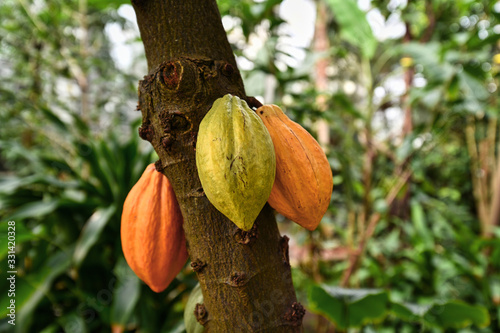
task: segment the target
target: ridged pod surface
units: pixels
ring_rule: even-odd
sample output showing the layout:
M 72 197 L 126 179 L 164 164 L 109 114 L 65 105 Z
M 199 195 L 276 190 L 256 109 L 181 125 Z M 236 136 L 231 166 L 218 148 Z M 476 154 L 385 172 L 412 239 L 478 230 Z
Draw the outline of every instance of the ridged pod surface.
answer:
M 276 177 L 268 202 L 276 211 L 309 230 L 313 230 L 317 227 L 328 208 L 333 186 L 333 179 L 330 165 L 324 152 L 317 142 L 303 127 L 289 119 L 277 105 L 264 105 L 256 111 L 269 131 L 274 145 L 276 157 Z
M 154 292 L 161 292 L 166 288 L 181 270 L 187 260 L 188 256 L 183 228 L 183 218 L 173 190 L 167 177 L 156 171 L 154 164 L 150 164 L 146 169 L 139 180 L 128 194 L 124 204 L 121 222 L 121 235 L 122 247 L 126 261 L 137 276 L 149 286 Z
M 229 94 L 217 99 L 200 124 L 196 148 L 196 162 L 201 183 L 209 201 L 222 213 L 241 229 L 247 231 L 251 229 L 258 215 L 267 201 L 270 194 L 275 176 L 275 155 L 272 141 L 269 133 L 259 117 L 248 106 L 246 102 L 235 96 Z

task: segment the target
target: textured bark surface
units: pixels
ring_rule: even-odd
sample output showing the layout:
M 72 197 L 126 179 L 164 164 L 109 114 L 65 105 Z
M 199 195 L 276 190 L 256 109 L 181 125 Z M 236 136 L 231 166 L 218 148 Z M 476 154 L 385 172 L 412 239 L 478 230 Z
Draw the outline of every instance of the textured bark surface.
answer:
M 139 106 L 144 120 L 139 132 L 141 137 L 151 142 L 160 158 L 156 165 L 169 179 L 178 199 L 184 219 L 184 227 L 193 269 L 197 274 L 204 297 L 206 313 L 202 319 L 208 332 L 300 332 L 304 309 L 297 302 L 292 282 L 288 257 L 288 238 L 280 236 L 272 210 L 267 204 L 257 219 L 253 229 L 244 233 L 212 206 L 205 196 L 198 177 L 195 160 L 195 147 L 199 123 L 210 108 L 214 100 L 228 93 L 247 100 L 251 106 L 257 103 L 246 97 L 243 85 L 214 0 L 156 0 L 146 1 L 134 0 L 134 5 L 148 61 L 149 73 L 139 84 Z

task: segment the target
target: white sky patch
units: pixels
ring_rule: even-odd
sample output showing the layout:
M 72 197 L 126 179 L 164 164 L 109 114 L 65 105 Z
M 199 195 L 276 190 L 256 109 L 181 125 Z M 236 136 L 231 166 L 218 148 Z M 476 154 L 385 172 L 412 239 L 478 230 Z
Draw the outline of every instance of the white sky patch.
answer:
M 279 56 L 280 62 L 285 62 L 288 66 L 299 67 L 306 57 L 306 49 L 310 47 L 313 40 L 316 16 L 316 3 L 312 0 L 284 0 L 279 7 L 279 15 L 286 22 L 280 26 L 280 35 L 276 48 L 290 56 Z M 129 22 L 128 28 L 123 29 L 118 23 L 111 23 L 106 26 L 105 31 L 112 44 L 111 55 L 120 69 L 130 71 L 135 61 L 143 52 L 142 44 L 132 42 L 140 36 L 133 7 L 127 4 L 119 7 L 118 14 Z M 251 59 L 255 59 L 259 51 L 264 47 L 269 35 L 269 24 L 266 20 L 256 28 L 255 32 L 250 35 L 248 43 L 244 42 L 243 33 L 240 26 L 240 19 L 228 16 L 224 16 L 222 20 L 225 29 L 229 31 L 228 38 L 230 42 L 243 49 L 244 55 Z M 377 39 L 382 40 L 390 38 L 399 38 L 405 34 L 405 27 L 398 13 L 392 13 L 386 21 L 378 9 L 370 9 L 372 0 L 358 0 L 358 4 L 362 10 L 368 11 L 367 16 L 368 21 Z M 406 0 L 391 0 L 390 5 L 395 7 L 406 5 Z M 238 59 L 238 63 L 245 69 L 253 68 L 248 62 L 242 59 Z
M 401 96 L 405 93 L 406 89 L 405 82 L 403 76 L 404 75 L 396 75 L 398 76 L 394 76 L 388 77 L 384 85 L 385 90 L 386 89 L 387 93 L 391 95 L 396 97 Z
M 372 120 L 372 124 L 375 131 L 375 138 L 381 141 L 385 141 L 391 138 L 394 139 L 398 138 L 400 136 L 404 118 L 404 113 L 402 109 L 397 107 L 391 107 L 382 112 L 376 112 Z
M 297 67 L 306 58 L 306 53 L 304 49 L 310 47 L 314 34 L 314 28 L 316 17 L 316 6 L 312 0 L 284 0 L 279 8 L 279 15 L 286 22 L 281 25 L 279 31 L 281 35 L 279 38 L 277 48 L 281 51 L 289 55 L 289 57 L 283 55 L 279 60 L 292 67 Z
M 374 89 L 373 103 L 377 105 L 380 104 L 386 95 L 386 91 L 384 88 L 384 87 L 379 86 Z
M 364 11 L 368 11 L 371 7 L 371 0 L 358 0 L 358 4 L 357 2 L 359 8 Z
M 422 88 L 426 86 L 427 82 L 427 81 L 421 73 L 416 73 L 413 79 L 413 82 L 414 86 L 418 88 Z
M 312 0 L 284 0 L 279 8 L 279 16 L 287 22 L 283 26 L 287 34 L 290 38 L 290 45 L 296 47 L 308 47 L 313 39 L 314 33 L 314 25 L 316 17 L 316 7 Z
M 135 13 L 132 6 L 127 4 L 119 6 L 118 13 L 121 17 L 125 18 L 128 22 L 127 26 L 124 29 L 119 23 L 108 23 L 105 28 L 105 32 L 111 43 L 111 56 L 114 60 L 117 67 L 126 72 L 142 76 L 144 71 L 148 72 L 145 62 L 139 66 L 135 66 L 136 59 L 144 58 L 144 49 L 142 43 L 137 41 L 140 35 Z
M 383 41 L 387 39 L 396 39 L 400 38 L 405 35 L 406 29 L 405 24 L 401 19 L 400 14 L 396 12 L 391 14 L 386 21 L 378 8 L 374 8 L 367 13 L 367 20 L 369 24 L 372 29 L 374 35 L 379 41 Z
M 121 5 L 118 9 L 118 14 L 122 17 L 133 23 L 133 26 L 138 33 L 139 33 L 139 28 L 137 24 L 137 21 L 135 12 L 132 6 L 127 4 L 123 4 L 125 5 Z
M 407 0 L 391 0 L 387 6 L 388 10 L 393 11 L 397 9 L 398 8 L 403 8 L 407 6 Z
M 500 1 L 497 1 L 497 2 L 494 6 L 493 8 L 495 12 L 500 13 Z

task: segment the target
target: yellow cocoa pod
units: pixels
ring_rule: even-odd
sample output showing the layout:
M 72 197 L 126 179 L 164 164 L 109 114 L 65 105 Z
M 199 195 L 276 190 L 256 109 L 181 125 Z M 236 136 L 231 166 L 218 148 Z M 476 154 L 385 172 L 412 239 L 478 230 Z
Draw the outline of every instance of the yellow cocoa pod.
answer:
M 264 105 L 256 111 L 269 131 L 274 145 L 276 157 L 276 178 L 268 202 L 276 211 L 307 229 L 314 230 L 318 225 L 329 206 L 333 185 L 333 180 L 330 165 L 324 152 L 318 143 L 303 127 L 289 119 L 277 105 Z
M 154 292 L 160 292 L 164 290 L 182 269 L 188 257 L 183 226 L 183 218 L 173 190 L 167 177 L 156 171 L 154 164 L 150 164 L 146 169 L 141 177 L 128 194 L 124 204 L 121 222 L 121 237 L 123 253 L 127 262 L 136 275 L 150 287 Z
M 241 229 L 247 231 L 251 229 L 258 215 L 269 198 L 275 177 L 275 155 L 272 141 L 269 133 L 259 117 L 248 107 L 247 103 L 236 96 L 228 94 L 216 100 L 213 105 L 200 124 L 196 148 L 196 161 L 199 177 L 205 193 L 212 204 Z

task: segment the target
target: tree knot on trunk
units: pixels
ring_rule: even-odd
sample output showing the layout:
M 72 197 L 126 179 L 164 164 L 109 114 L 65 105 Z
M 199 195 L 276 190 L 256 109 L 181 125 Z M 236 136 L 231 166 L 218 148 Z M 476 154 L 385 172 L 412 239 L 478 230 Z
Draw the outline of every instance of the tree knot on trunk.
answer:
M 258 235 L 257 220 L 249 231 L 245 231 L 241 229 L 237 228 L 235 230 L 233 233 L 233 237 L 235 241 L 241 244 L 248 245 L 252 243 L 258 238 Z
M 168 63 L 160 65 L 161 71 L 160 79 L 167 89 L 172 90 L 177 90 L 181 79 L 182 71 L 182 65 L 177 61 L 168 62 Z
M 165 149 L 169 149 L 171 145 L 172 145 L 174 141 L 174 137 L 170 135 L 166 135 L 168 136 L 163 137 L 161 143 L 162 141 L 162 145 Z
M 289 237 L 285 235 L 280 238 L 280 247 L 282 255 L 282 259 L 284 264 L 290 266 L 289 257 Z
M 301 304 L 297 302 L 293 302 L 292 306 L 291 307 L 284 316 L 284 319 L 289 322 L 290 322 L 292 326 L 299 326 L 302 324 L 302 320 L 305 314 L 305 310 L 303 306 Z
M 207 265 L 207 263 L 203 262 L 199 259 L 197 259 L 191 263 L 191 266 L 196 273 L 201 273 L 203 270 Z
M 149 123 L 145 122 L 144 122 L 141 127 L 140 126 L 138 130 L 140 138 L 142 139 L 150 142 L 152 141 L 154 136 L 154 132 L 153 128 Z
M 205 326 L 208 321 L 208 313 L 204 305 L 204 304 L 197 303 L 195 307 L 194 314 L 197 320 L 201 325 Z
M 164 170 L 161 160 L 158 160 L 154 163 L 156 171 L 159 172 L 163 172 L 163 168 Z
M 196 148 L 197 132 L 200 123 L 214 101 L 228 93 L 246 98 L 244 91 L 240 89 L 241 79 L 237 69 L 227 61 L 211 59 L 204 57 L 189 57 L 183 56 L 162 62 L 139 82 L 139 103 L 143 118 L 143 123 L 139 131 L 141 138 L 151 142 L 157 151 L 163 151 L 165 155 L 159 154 L 165 164 L 165 157 L 174 158 L 186 154 L 186 147 L 190 148 L 192 154 Z
M 244 272 L 235 272 L 231 277 L 230 281 L 230 285 L 234 286 L 235 287 L 240 287 L 244 285 L 248 282 L 247 274 Z
M 196 188 L 187 193 L 187 195 L 185 196 L 197 198 L 200 197 L 204 197 L 205 195 L 205 193 L 202 187 L 197 187 L 199 188 Z

